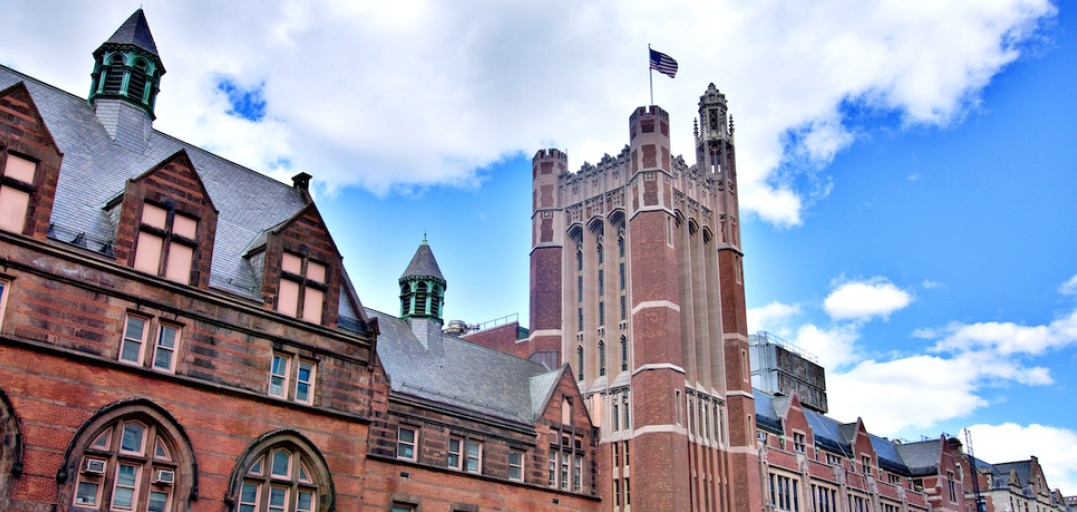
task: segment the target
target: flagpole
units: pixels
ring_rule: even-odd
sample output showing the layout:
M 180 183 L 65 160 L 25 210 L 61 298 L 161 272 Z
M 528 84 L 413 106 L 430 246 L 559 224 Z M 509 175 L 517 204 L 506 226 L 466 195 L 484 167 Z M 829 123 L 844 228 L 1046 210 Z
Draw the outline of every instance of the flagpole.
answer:
M 650 105 L 654 105 L 653 94 L 653 68 L 650 64 L 650 53 L 651 47 L 648 43 L 648 51 L 649 71 L 650 93 Z

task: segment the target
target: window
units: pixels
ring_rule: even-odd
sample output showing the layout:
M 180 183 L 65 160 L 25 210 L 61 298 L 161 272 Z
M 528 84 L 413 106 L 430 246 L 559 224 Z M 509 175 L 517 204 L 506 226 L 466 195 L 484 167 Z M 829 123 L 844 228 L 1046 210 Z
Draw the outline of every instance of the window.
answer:
M 481 473 L 482 471 L 481 463 L 482 451 L 482 444 L 476 441 L 469 440 L 465 443 L 466 449 L 466 471 L 472 473 Z
M 569 457 L 570 457 L 568 453 L 563 452 L 561 453 L 560 476 L 560 488 L 567 490 L 569 481 L 568 475 L 569 473 Z
M 599 371 L 599 376 L 606 376 L 606 353 L 604 341 L 600 340 L 598 344 Z
M 170 372 L 174 371 L 175 367 L 175 354 L 179 338 L 179 328 L 167 325 L 161 325 L 159 329 L 156 343 L 154 348 L 153 365 L 154 369 Z
M 838 456 L 831 453 L 825 453 L 826 457 L 826 464 L 833 466 L 841 466 L 841 458 Z
M 170 420 L 155 407 L 149 411 L 140 400 L 133 404 L 107 407 L 81 429 L 82 435 L 73 443 L 72 457 L 68 463 L 73 477 L 68 481 L 71 486 L 61 491 L 63 502 L 70 503 L 74 510 L 99 510 L 106 506 L 113 511 L 162 512 L 173 509 L 173 499 L 186 499 L 190 491 L 191 453 L 187 444 L 174 438 L 175 426 L 166 426 Z
M 863 474 L 868 476 L 872 476 L 872 471 L 871 456 L 862 456 L 862 464 Z
M 390 512 L 414 512 L 417 510 L 415 506 L 410 504 L 393 503 L 390 508 Z
M 623 236 L 618 236 L 618 257 L 620 258 L 624 258 L 625 254 L 625 249 L 624 240 Z
M 523 481 L 523 461 L 524 455 L 522 451 L 514 450 L 509 451 L 509 463 L 508 476 L 510 480 Z
M 198 220 L 175 211 L 173 207 L 166 208 L 148 202 L 143 204 L 139 231 L 137 235 L 135 257 L 133 266 L 136 270 L 164 277 L 169 280 L 183 284 L 189 284 L 195 249 L 197 248 L 197 234 Z
M 316 450 L 304 437 L 289 431 L 282 431 L 276 435 L 262 436 L 264 440 L 247 450 L 237 466 L 241 471 L 233 472 L 232 494 L 236 512 L 315 512 L 332 509 L 332 494 L 329 474 Z
M 577 366 L 578 380 L 582 381 L 584 378 L 584 367 L 583 369 L 584 361 L 584 350 L 582 346 L 577 346 Z
M 601 243 L 600 242 L 597 246 L 597 263 L 601 265 L 604 261 L 604 254 L 603 247 Z
M 625 266 L 623 262 L 619 264 L 619 289 L 623 291 L 626 287 L 625 274 Z
M 621 507 L 621 496 L 620 492 L 621 488 L 621 481 L 618 479 L 614 479 L 614 507 Z
M 416 459 L 417 429 L 406 427 L 399 427 L 398 432 L 397 453 L 397 457 L 402 459 L 415 461 Z
M 463 442 L 462 438 L 455 437 L 451 437 L 448 444 L 447 467 L 458 470 L 462 470 L 462 452 Z
M 143 361 L 144 348 L 148 329 L 149 319 L 141 317 L 128 315 L 126 319 L 126 324 L 120 348 L 119 360 L 136 365 L 141 365 Z
M 955 481 L 955 474 L 951 471 L 947 471 L 947 481 L 949 494 L 949 498 L 951 503 L 956 503 L 957 499 Z
M 849 512 L 870 512 L 866 501 L 864 497 L 859 495 L 848 494 L 848 498 Z
M 838 512 L 838 506 L 837 491 L 823 486 L 819 486 L 812 484 L 812 498 L 815 508 L 815 512 Z
M 620 304 L 620 320 L 625 320 L 627 311 L 626 310 L 626 296 L 622 294 L 619 298 Z
M 580 274 L 577 278 L 577 286 L 578 298 L 578 302 L 583 302 L 583 278 Z
M 622 396 L 623 425 L 625 429 L 631 429 L 630 418 L 629 394 L 626 390 Z
M 301 318 L 306 321 L 318 324 L 322 322 L 325 295 L 328 289 L 328 267 L 324 264 L 313 261 L 305 256 L 286 252 L 282 254 L 281 267 L 281 276 L 277 307 L 277 311 L 291 317 Z M 415 298 L 415 314 L 426 314 L 426 283 L 419 283 Z
M 630 458 L 629 441 L 626 440 L 622 442 L 623 444 L 623 448 L 624 466 L 626 467 L 630 466 Z
M 22 234 L 24 230 L 29 207 L 30 195 L 33 191 L 33 186 L 37 168 L 37 163 L 27 159 L 8 153 L 0 181 L 0 229 L 10 232 Z
M 626 507 L 630 505 L 630 488 L 631 490 L 630 482 L 630 478 L 625 476 L 624 481 L 624 501 Z
M 598 295 L 601 296 L 605 294 L 604 287 L 604 270 L 600 268 L 598 271 L 597 275 Z
M 556 450 L 552 450 L 549 452 L 548 475 L 548 487 L 556 487 L 557 477 L 557 467 L 558 453 Z
M 621 463 L 619 452 L 619 443 L 614 442 L 612 445 L 613 463 L 613 467 L 620 467 Z
M 572 490 L 575 492 L 581 492 L 582 467 L 582 456 L 576 454 L 573 459 L 573 471 Z
M 581 331 L 583 330 L 584 319 L 583 310 L 582 308 L 578 308 L 578 330 Z
M 798 481 L 785 475 L 770 473 L 770 499 L 771 503 L 776 509 L 791 512 L 799 512 L 799 497 L 797 489 L 797 485 Z
M 290 358 L 283 355 L 274 354 L 272 358 L 269 395 L 281 398 L 286 398 L 286 391 L 288 386 L 289 374 Z
M 601 326 L 605 324 L 604 302 L 599 301 L 598 306 L 598 324 Z
M 307 404 L 313 404 L 314 398 L 317 362 L 302 359 L 290 354 L 275 353 L 272 357 L 269 386 L 269 395 L 275 397 Z
M 621 362 L 621 370 L 624 371 L 628 370 L 628 352 L 627 339 L 625 336 L 621 336 L 620 340 Z
M 617 395 L 611 395 L 612 407 L 612 413 L 611 417 L 613 421 L 612 430 L 616 432 L 620 430 L 620 415 L 619 413 L 620 409 L 619 400 Z
M 901 485 L 901 479 L 899 475 L 888 473 L 887 475 L 888 481 L 888 483 L 893 484 L 899 486 Z
M 805 440 L 806 442 L 805 434 L 794 432 L 793 435 L 793 440 L 794 450 L 799 453 L 805 453 L 806 449 Z

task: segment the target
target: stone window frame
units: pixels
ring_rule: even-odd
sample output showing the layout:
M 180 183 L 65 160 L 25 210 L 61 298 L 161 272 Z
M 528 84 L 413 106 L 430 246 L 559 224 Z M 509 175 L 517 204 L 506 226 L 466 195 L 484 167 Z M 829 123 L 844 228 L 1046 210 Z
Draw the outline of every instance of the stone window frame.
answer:
M 793 429 L 792 436 L 794 452 L 806 454 L 807 452 L 807 437 L 805 432 L 797 429 Z
M 508 456 L 508 479 L 513 481 L 524 482 L 525 468 L 526 452 L 524 450 L 516 449 L 510 449 Z M 514 456 L 518 458 L 518 463 L 514 464 L 513 460 Z M 514 469 L 517 471 L 518 475 L 514 477 L 513 474 Z
M 117 475 L 121 465 L 137 467 L 131 510 L 137 512 L 145 511 L 152 496 L 165 494 L 166 511 L 173 512 L 187 510 L 190 502 L 198 497 L 197 462 L 188 436 L 172 415 L 155 403 L 147 399 L 138 398 L 122 400 L 104 407 L 82 425 L 72 438 L 64 455 L 64 463 L 57 472 L 56 478 L 59 485 L 58 503 L 68 504 L 74 510 L 88 510 L 86 506 L 76 503 L 81 483 L 96 485 L 95 502 L 89 510 L 114 509 L 112 499 L 115 495 Z M 142 427 L 140 450 L 124 450 L 123 435 L 127 425 L 138 425 Z M 161 470 L 171 471 L 172 481 L 157 478 Z M 102 465 L 88 469 L 86 463 L 91 460 L 99 461 Z
M 175 373 L 179 360 L 185 326 L 181 322 L 161 318 L 143 311 L 128 311 L 125 315 L 118 349 L 117 360 L 121 363 L 132 366 L 145 368 L 164 373 Z M 124 348 L 128 341 L 134 339 L 127 336 L 132 317 L 143 321 L 143 331 L 139 344 L 137 361 L 124 358 Z M 162 347 L 161 341 L 166 329 L 174 331 L 172 342 L 172 347 L 163 347 L 164 350 L 171 350 L 167 367 L 158 366 L 158 357 Z
M 397 427 L 396 456 L 398 459 L 416 462 L 418 461 L 420 430 L 417 426 L 405 425 L 401 425 Z M 411 438 L 410 442 L 404 441 L 401 434 L 406 431 L 411 431 Z M 411 448 L 411 455 L 404 455 L 407 447 Z
M 302 491 L 313 493 L 310 511 L 324 512 L 334 509 L 335 489 L 328 464 L 315 444 L 298 431 L 291 429 L 279 429 L 264 434 L 253 441 L 237 459 L 230 477 L 225 502 L 230 510 L 240 511 L 244 484 L 250 485 L 256 481 L 259 488 L 257 505 L 268 504 L 268 493 L 261 493 L 262 488 L 287 487 L 289 491 L 288 495 L 298 497 Z M 269 457 L 283 451 L 289 455 L 289 471 L 287 476 L 272 474 Z M 297 507 L 298 499 L 286 500 L 285 507 L 286 512 L 305 512 Z M 252 472 L 256 463 L 261 463 L 261 471 Z M 264 512 L 267 508 L 254 507 L 255 511 Z M 304 471 L 308 479 L 303 480 Z
M 275 310 L 279 313 L 319 325 L 323 324 L 325 320 L 325 306 L 329 293 L 329 284 L 331 280 L 329 263 L 312 259 L 307 251 L 301 249 L 299 253 L 285 250 L 281 252 L 280 269 L 280 284 L 278 289 L 277 302 Z M 290 310 L 291 302 L 284 294 L 285 282 L 296 286 L 295 311 Z M 315 297 L 312 293 L 320 294 L 317 309 L 308 309 L 308 301 Z M 299 268 L 295 269 L 293 263 L 299 263 Z
M 145 199 L 141 205 L 137 226 L 132 268 L 184 285 L 191 285 L 191 274 L 194 267 L 199 246 L 198 239 L 198 231 L 203 220 L 190 214 L 176 210 L 174 202 L 167 200 L 163 204 Z M 156 254 L 156 258 L 149 258 L 150 262 L 155 259 L 157 264 L 150 266 L 146 263 L 141 263 L 140 255 L 148 255 L 152 252 Z M 158 210 L 164 216 L 160 223 L 155 222 Z M 159 240 L 159 247 L 149 245 L 153 239 Z M 180 249 L 189 250 L 189 255 L 179 252 Z M 180 259 L 172 259 L 177 253 Z M 186 273 L 182 272 L 185 267 Z
M 301 354 L 285 348 L 274 350 L 271 357 L 267 382 L 267 395 L 273 398 L 308 405 L 315 405 L 319 361 L 308 354 Z M 303 385 L 307 386 L 306 394 L 308 399 L 300 399 L 300 390 Z M 282 374 L 276 370 L 277 361 L 282 361 L 285 366 Z M 309 378 L 302 381 L 301 377 L 305 365 L 309 371 Z M 274 393 L 274 387 L 279 387 L 280 393 Z M 279 384 L 275 386 L 275 379 L 279 380 Z

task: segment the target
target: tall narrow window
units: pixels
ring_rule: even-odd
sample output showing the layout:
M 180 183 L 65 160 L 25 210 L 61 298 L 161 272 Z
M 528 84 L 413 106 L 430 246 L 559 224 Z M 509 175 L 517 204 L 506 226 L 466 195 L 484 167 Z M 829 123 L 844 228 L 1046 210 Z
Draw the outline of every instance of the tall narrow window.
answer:
M 281 276 L 277 307 L 277 311 L 288 316 L 301 318 L 306 321 L 318 324 L 322 322 L 325 295 L 328 289 L 328 269 L 325 264 L 313 261 L 306 257 L 286 252 L 282 254 L 281 267 Z M 426 314 L 426 286 L 421 282 L 415 294 L 415 304 L 414 309 L 416 314 Z
M 582 472 L 582 456 L 576 454 L 573 458 L 573 481 L 572 490 L 575 492 L 581 492 Z
M 300 360 L 298 365 L 296 378 L 295 401 L 309 404 L 313 402 L 313 387 L 315 368 L 314 363 Z
M 604 302 L 598 302 L 598 317 L 599 315 L 598 324 L 601 326 L 605 324 Z
M 577 268 L 578 272 L 583 270 L 583 255 L 582 250 L 578 249 L 576 253 Z
M 619 297 L 620 303 L 620 319 L 625 321 L 627 312 L 626 309 L 626 298 L 624 294 Z
M 625 271 L 625 265 L 622 261 L 619 265 L 619 290 L 625 290 L 626 286 Z
M 144 348 L 148 329 L 149 320 L 145 318 L 129 315 L 126 319 L 126 324 L 120 348 L 119 360 L 136 365 L 141 365 L 143 361 Z
M 581 331 L 583 330 L 584 319 L 583 310 L 582 308 L 578 308 L 578 330 Z
M 22 234 L 25 228 L 31 194 L 36 173 L 37 163 L 22 157 L 9 153 L 0 179 L 0 230 Z
M 463 442 L 462 438 L 456 437 L 451 437 L 449 440 L 447 458 L 447 467 L 458 470 L 462 469 L 462 456 Z
M 621 362 L 621 370 L 624 371 L 628 370 L 628 351 L 627 340 L 625 336 L 621 336 L 620 340 Z
M 600 297 L 605 294 L 604 287 L 604 270 L 600 268 L 597 274 L 598 294 Z
M 624 258 L 625 254 L 625 249 L 624 240 L 623 236 L 618 236 L 618 257 L 620 258 Z
M 175 370 L 175 354 L 179 340 L 179 328 L 167 325 L 161 325 L 158 331 L 157 339 L 154 350 L 153 363 L 153 369 L 171 372 Z
M 397 455 L 398 458 L 415 461 L 416 459 L 417 429 L 406 427 L 399 427 L 398 432 Z
M 601 243 L 600 242 L 597 246 L 597 263 L 601 265 L 604 261 L 604 256 L 603 247 Z
M 145 101 L 145 93 L 147 81 L 147 65 L 145 61 L 139 60 L 132 69 L 128 86 L 128 97 L 141 103 Z
M 108 94 L 119 94 L 122 87 L 125 67 L 122 56 L 116 55 L 111 58 L 104 71 L 105 75 L 102 92 Z
M 274 354 L 272 357 L 270 381 L 269 391 L 269 395 L 281 398 L 286 398 L 287 385 L 289 380 L 290 358 L 286 356 Z
M 584 380 L 584 371 L 583 367 L 584 361 L 584 350 L 582 346 L 577 346 L 577 364 L 578 380 Z
M 557 462 L 558 452 L 554 450 L 550 450 L 549 454 L 548 471 L 548 487 L 556 487 L 557 483 L 556 474 L 557 476 Z
M 468 440 L 465 445 L 466 449 L 466 463 L 465 468 L 467 472 L 474 473 L 481 473 L 482 471 L 481 463 L 482 449 L 482 444 L 476 441 Z
M 133 267 L 140 271 L 161 276 L 172 281 L 184 284 L 190 284 L 194 253 L 197 246 L 197 235 L 198 219 L 177 212 L 173 209 L 148 203 L 143 205 Z
M 509 453 L 509 467 L 508 476 L 510 480 L 523 481 L 523 463 L 524 455 L 522 451 L 516 450 L 511 450 Z
M 600 340 L 598 344 L 599 373 L 599 376 L 606 376 L 606 351 L 604 341 Z
M 629 393 L 626 391 L 622 396 L 623 420 L 625 430 L 631 428 L 630 417 L 630 406 Z

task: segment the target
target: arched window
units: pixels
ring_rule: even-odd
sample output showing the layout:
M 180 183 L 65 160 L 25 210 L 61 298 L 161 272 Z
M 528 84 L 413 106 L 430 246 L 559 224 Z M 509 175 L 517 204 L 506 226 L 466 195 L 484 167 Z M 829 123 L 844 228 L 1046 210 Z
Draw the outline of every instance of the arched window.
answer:
M 410 315 L 411 311 L 411 291 L 409 283 L 401 283 L 401 292 L 400 296 L 402 307 L 402 316 Z
M 600 242 L 597 245 L 597 263 L 601 265 L 604 261 L 604 255 L 603 246 Z
M 599 376 L 603 376 L 606 375 L 606 350 L 605 346 L 604 341 L 600 340 L 598 344 L 599 370 Z
M 233 471 L 226 500 L 235 512 L 311 512 L 332 510 L 334 495 L 331 477 L 323 457 L 309 440 L 297 432 L 289 430 L 280 430 L 264 435 L 244 452 Z
M 147 70 L 148 67 L 146 62 L 140 59 L 135 64 L 131 71 L 128 87 L 128 97 L 141 103 L 144 99 L 145 89 L 147 82 L 148 75 Z
M 420 282 L 417 287 L 415 298 L 414 311 L 416 315 L 423 315 L 427 314 L 426 301 L 427 303 L 428 289 L 427 284 Z
M 122 88 L 124 73 L 124 61 L 122 55 L 114 55 L 109 61 L 104 70 L 104 85 L 102 92 L 108 94 L 119 94 Z
M 582 250 L 578 249 L 577 249 L 576 255 L 577 265 L 577 270 L 582 272 L 583 268 L 583 257 Z
M 624 240 L 623 235 L 622 237 L 619 233 L 617 244 L 618 242 L 618 257 L 620 258 L 624 258 L 625 253 Z
M 60 503 L 99 510 L 119 510 L 144 512 L 187 511 L 191 499 L 197 495 L 197 477 L 193 452 L 186 434 L 171 415 L 148 399 L 134 399 L 107 406 L 80 429 L 69 447 L 57 479 L 62 484 Z
M 584 371 L 583 367 L 584 361 L 584 350 L 582 346 L 577 346 L 577 366 L 578 380 L 584 380 Z

